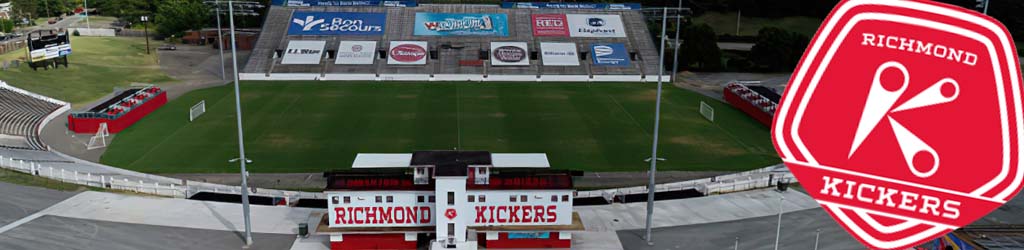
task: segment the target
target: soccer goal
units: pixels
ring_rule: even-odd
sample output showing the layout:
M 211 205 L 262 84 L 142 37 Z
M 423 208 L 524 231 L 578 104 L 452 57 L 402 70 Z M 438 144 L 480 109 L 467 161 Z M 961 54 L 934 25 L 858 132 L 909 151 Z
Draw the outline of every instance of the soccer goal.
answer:
M 201 100 L 201 101 L 190 108 L 189 121 L 191 122 L 198 118 L 200 116 L 205 113 L 206 109 L 205 104 L 205 100 Z
M 714 122 L 714 109 L 709 105 L 702 101 L 700 103 L 700 114 L 705 117 L 708 121 Z
M 87 150 L 92 150 L 107 147 L 107 137 L 109 137 L 109 132 L 108 128 L 107 123 L 101 123 L 99 128 L 96 134 L 91 137 L 87 145 Z

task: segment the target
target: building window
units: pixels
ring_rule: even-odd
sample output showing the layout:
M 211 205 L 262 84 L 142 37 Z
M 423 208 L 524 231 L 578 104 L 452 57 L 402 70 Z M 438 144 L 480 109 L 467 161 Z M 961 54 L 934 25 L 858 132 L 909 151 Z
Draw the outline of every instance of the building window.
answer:
M 435 197 L 434 195 L 430 195 L 428 198 L 428 202 L 433 203 L 437 202 L 436 201 Z
M 509 197 L 509 201 L 512 202 L 516 202 L 517 200 L 516 198 L 518 197 L 514 195 L 510 195 Z
M 386 202 L 389 203 L 393 203 L 394 199 L 393 200 L 393 196 L 387 196 L 386 198 Z
M 455 236 L 455 224 L 453 223 L 448 223 L 447 225 L 448 237 L 450 238 L 454 238 Z
M 558 199 L 557 195 L 552 195 L 551 198 L 551 202 L 557 202 L 558 200 Z
M 455 193 L 450 191 L 448 192 L 447 193 L 447 204 L 450 205 L 455 205 Z
M 375 198 L 375 202 L 377 203 L 381 203 L 382 201 L 382 196 L 376 196 Z
M 475 202 L 475 200 L 476 196 L 470 195 L 468 196 L 467 197 L 467 201 L 470 202 Z
M 568 202 L 569 200 L 569 196 L 567 195 L 563 195 L 562 198 L 562 202 Z
M 486 202 L 486 196 L 484 195 L 479 195 L 478 197 L 478 201 L 481 202 Z
M 528 200 L 527 195 L 521 195 L 520 198 L 520 202 L 527 202 Z
M 332 199 L 332 204 L 339 204 L 339 197 L 337 196 L 333 196 Z
M 345 196 L 344 195 L 343 200 L 345 204 L 349 204 L 351 202 L 351 198 L 349 196 Z
M 421 195 L 422 196 L 417 196 L 417 202 L 420 203 L 424 203 L 425 201 L 425 197 Z

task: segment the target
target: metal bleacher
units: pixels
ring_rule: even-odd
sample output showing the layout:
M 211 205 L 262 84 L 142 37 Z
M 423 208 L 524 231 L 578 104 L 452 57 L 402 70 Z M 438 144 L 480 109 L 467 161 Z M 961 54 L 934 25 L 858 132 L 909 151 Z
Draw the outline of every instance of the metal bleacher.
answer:
M 500 75 L 523 76 L 537 78 L 542 75 L 581 75 L 593 78 L 603 76 L 638 76 L 653 79 L 658 73 L 657 50 L 647 27 L 644 16 L 640 11 L 542 9 L 522 9 L 502 8 L 498 5 L 446 4 L 422 4 L 417 7 L 292 7 L 272 6 L 249 61 L 242 71 L 243 74 L 264 76 L 269 79 L 276 75 L 300 74 L 317 76 L 320 80 L 324 76 L 339 74 L 358 74 L 376 76 L 394 74 L 434 75 L 441 74 Z M 319 65 L 281 65 L 282 58 L 274 56 L 287 48 L 290 40 L 326 40 L 325 50 L 337 50 L 340 41 L 377 41 L 377 50 L 387 50 L 391 41 L 428 41 L 428 51 L 437 51 L 436 56 L 430 56 L 426 65 L 388 65 L 386 58 L 378 56 L 372 65 L 337 65 L 326 53 Z M 387 12 L 387 24 L 384 36 L 288 36 L 287 32 L 293 11 L 352 12 Z M 472 36 L 413 36 L 415 16 L 416 12 L 459 13 L 503 13 L 508 16 L 509 37 Z M 627 32 L 627 38 L 533 37 L 531 15 L 545 13 L 586 14 L 617 14 L 621 16 Z M 487 61 L 481 66 L 461 66 L 459 60 L 480 60 L 481 50 L 489 52 L 491 42 L 526 42 L 532 55 L 529 66 L 492 66 Z M 574 42 L 578 52 L 588 56 L 577 66 L 543 66 L 539 53 L 541 42 Z M 632 59 L 628 67 L 615 67 L 593 66 L 590 49 L 592 43 L 624 43 Z
M 0 147 L 14 148 L 36 150 L 45 150 L 46 146 L 42 142 L 38 134 L 38 129 L 49 115 L 64 106 L 50 101 L 40 99 L 20 92 L 5 86 L 0 86 Z

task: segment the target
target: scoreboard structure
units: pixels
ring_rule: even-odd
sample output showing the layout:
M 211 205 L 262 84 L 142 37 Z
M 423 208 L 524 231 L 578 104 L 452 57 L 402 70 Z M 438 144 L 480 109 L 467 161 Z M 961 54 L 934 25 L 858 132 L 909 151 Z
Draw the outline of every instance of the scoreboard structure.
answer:
M 482 151 L 422 151 L 409 154 L 358 154 L 351 170 L 325 173 L 328 182 L 325 191 L 328 202 L 328 212 L 322 219 L 316 230 L 317 234 L 330 235 L 331 249 L 415 249 L 428 247 L 433 249 L 524 248 L 571 248 L 571 232 L 583 230 L 583 224 L 572 209 L 574 192 L 572 177 L 582 175 L 577 171 L 550 171 L 546 154 L 494 154 Z
M 35 70 L 41 67 L 47 69 L 50 67 L 56 68 L 62 64 L 66 69 L 68 66 L 68 60 L 67 56 L 71 54 L 71 45 L 67 30 L 38 30 L 28 33 L 27 38 L 27 56 L 30 67 Z

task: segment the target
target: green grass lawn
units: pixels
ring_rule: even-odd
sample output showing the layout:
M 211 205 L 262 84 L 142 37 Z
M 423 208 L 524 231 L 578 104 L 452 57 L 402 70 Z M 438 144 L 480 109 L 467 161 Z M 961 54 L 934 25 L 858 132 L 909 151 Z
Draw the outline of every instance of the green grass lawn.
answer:
M 242 92 L 247 156 L 255 162 L 249 166 L 251 172 L 314 172 L 349 168 L 357 153 L 407 153 L 417 150 L 461 149 L 513 153 L 547 153 L 553 168 L 595 171 L 644 171 L 650 166 L 642 160 L 650 156 L 655 90 L 655 84 L 515 83 L 406 83 L 340 84 L 317 82 L 275 82 L 271 83 L 242 83 Z M 165 106 L 118 135 L 101 159 L 101 163 L 151 173 L 220 173 L 237 171 L 237 164 L 229 164 L 227 159 L 238 158 L 233 88 L 225 86 L 191 92 Z M 667 158 L 658 168 L 664 170 L 745 170 L 762 167 L 778 162 L 766 127 L 724 103 L 689 91 L 668 87 L 663 102 L 659 157 Z M 194 122 L 188 122 L 188 108 L 201 100 L 206 100 L 207 113 Z M 698 114 L 698 101 L 706 101 L 716 109 L 714 124 Z
M 800 16 L 796 17 L 772 18 L 763 18 L 743 16 L 740 19 L 740 35 L 747 36 L 756 36 L 759 30 L 765 27 L 776 27 L 813 37 L 822 21 L 821 19 Z M 708 24 L 715 30 L 716 34 L 736 34 L 736 22 L 737 17 L 736 12 L 729 12 L 725 13 L 719 12 L 708 12 L 700 16 L 693 18 L 693 23 L 698 24 Z
M 166 83 L 174 80 L 160 70 L 155 53 L 147 55 L 145 51 L 145 40 L 141 38 L 97 37 L 71 37 L 72 53 L 69 57 L 69 68 L 64 68 L 33 71 L 27 64 L 23 64 L 18 68 L 0 71 L 0 79 L 14 86 L 47 96 L 77 104 L 88 103 L 112 92 L 114 87 L 124 87 L 133 82 L 148 83 Z M 0 55 L 0 61 L 23 60 L 27 53 L 24 49 Z

